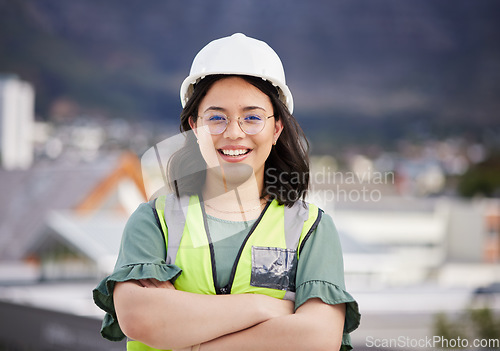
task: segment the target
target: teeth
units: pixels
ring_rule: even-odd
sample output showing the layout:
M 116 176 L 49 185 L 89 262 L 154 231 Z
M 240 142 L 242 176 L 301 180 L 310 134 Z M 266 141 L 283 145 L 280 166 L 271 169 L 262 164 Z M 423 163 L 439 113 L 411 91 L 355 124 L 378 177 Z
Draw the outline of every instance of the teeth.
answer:
M 236 150 L 230 149 L 232 150 L 223 150 L 223 149 L 221 150 L 224 155 L 234 156 L 238 156 L 246 153 L 247 151 L 246 149 Z

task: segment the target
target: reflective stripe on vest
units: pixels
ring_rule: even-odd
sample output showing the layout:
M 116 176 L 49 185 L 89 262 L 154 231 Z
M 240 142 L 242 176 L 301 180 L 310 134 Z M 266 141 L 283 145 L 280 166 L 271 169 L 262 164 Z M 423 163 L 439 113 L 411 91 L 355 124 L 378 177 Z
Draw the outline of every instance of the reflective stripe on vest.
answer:
M 280 206 L 275 199 L 268 203 L 246 237 L 235 261 L 228 286 L 218 286 L 213 246 L 203 206 L 198 196 L 183 197 L 179 198 L 173 195 L 158 197 L 154 202 L 154 207 L 165 237 L 166 247 L 166 264 L 174 264 L 183 270 L 174 283 L 175 289 L 202 294 L 226 294 L 259 293 L 277 298 L 295 300 L 295 276 L 298 258 L 305 242 L 315 229 L 321 218 L 322 211 L 314 205 L 298 201 L 291 207 Z M 143 345 L 147 348 L 140 348 L 141 342 L 131 341 L 127 343 L 127 350 L 156 350 Z

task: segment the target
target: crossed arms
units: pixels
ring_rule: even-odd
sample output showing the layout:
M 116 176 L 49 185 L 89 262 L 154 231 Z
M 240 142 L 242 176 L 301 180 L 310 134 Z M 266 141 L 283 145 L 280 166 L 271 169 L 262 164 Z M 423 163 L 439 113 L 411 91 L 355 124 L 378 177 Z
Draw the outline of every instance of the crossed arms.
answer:
M 176 290 L 170 282 L 162 282 L 152 279 L 117 283 L 114 292 L 114 304 L 121 329 L 128 337 L 159 349 L 173 349 L 178 350 L 201 344 L 201 351 L 248 350 L 340 350 L 345 314 L 345 304 L 329 305 L 316 298 L 310 299 L 295 311 L 293 302 L 256 294 L 224 295 L 201 295 Z

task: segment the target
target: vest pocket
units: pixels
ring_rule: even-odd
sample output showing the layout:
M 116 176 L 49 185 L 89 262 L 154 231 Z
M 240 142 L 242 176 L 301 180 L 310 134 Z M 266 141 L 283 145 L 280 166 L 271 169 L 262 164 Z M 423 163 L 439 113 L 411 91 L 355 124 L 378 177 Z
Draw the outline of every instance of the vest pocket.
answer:
M 252 246 L 252 268 L 250 285 L 256 287 L 268 288 L 295 292 L 295 280 L 297 265 L 296 250 L 290 249 L 285 249 L 274 247 L 260 247 Z

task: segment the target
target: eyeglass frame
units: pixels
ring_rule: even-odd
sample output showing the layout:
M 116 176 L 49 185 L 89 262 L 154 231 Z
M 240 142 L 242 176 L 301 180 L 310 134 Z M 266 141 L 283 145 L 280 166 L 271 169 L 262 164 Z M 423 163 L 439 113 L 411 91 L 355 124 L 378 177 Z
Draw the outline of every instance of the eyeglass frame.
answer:
M 263 118 L 264 122 L 261 130 L 256 133 L 251 134 L 251 133 L 246 132 L 242 127 L 242 123 L 240 119 L 242 116 L 237 117 L 236 119 L 241 130 L 242 131 L 247 135 L 256 135 L 260 133 L 265 128 L 266 122 L 266 121 L 271 118 L 276 116 L 274 114 Z M 226 131 L 229 124 L 231 120 L 230 119 L 226 114 L 222 113 L 220 113 L 226 117 L 226 124 L 223 130 L 219 133 L 211 133 L 209 129 L 209 126 L 206 124 L 203 125 L 205 130 L 211 135 L 220 135 L 224 133 Z M 202 116 L 198 115 L 197 118 L 204 120 Z

